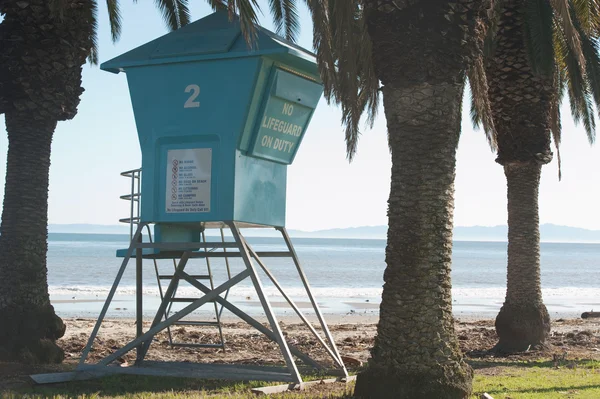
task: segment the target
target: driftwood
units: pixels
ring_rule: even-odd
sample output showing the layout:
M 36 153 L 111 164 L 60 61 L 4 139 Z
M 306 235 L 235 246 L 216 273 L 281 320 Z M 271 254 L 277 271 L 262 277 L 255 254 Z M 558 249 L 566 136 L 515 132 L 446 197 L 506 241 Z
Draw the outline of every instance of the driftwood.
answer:
M 581 318 L 585 319 L 590 318 L 600 318 L 600 312 L 595 312 L 591 311 L 593 312 L 586 312 L 582 313 Z
M 492 396 L 487 393 L 484 393 L 481 395 L 481 399 L 495 399 Z

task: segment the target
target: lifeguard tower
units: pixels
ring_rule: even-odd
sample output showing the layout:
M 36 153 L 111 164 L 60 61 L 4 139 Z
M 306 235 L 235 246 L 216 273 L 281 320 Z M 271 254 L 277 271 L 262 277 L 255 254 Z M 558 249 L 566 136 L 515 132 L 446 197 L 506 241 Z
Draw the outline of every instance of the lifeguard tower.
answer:
M 287 167 L 293 162 L 323 90 L 314 56 L 309 52 L 260 27 L 251 50 L 241 35 L 239 20 L 230 21 L 227 12 L 217 12 L 133 50 L 100 65 L 102 69 L 113 73 L 126 72 L 142 154 L 142 168 L 122 174 L 131 179 L 131 192 L 121 198 L 131 201 L 131 216 L 121 221 L 130 223 L 131 243 L 127 249 L 117 252 L 123 261 L 76 371 L 64 376 L 63 380 L 88 378 L 114 373 L 181 376 L 286 382 L 299 387 L 303 382 L 295 357 L 309 368 L 347 379 L 348 374 L 285 228 L 286 184 Z M 217 344 L 194 344 L 169 341 L 173 345 L 220 347 L 225 346 L 220 319 L 223 308 L 237 316 L 278 344 L 286 367 L 250 367 L 226 365 L 152 362 L 144 360 L 156 334 L 177 324 L 218 327 L 221 339 Z M 136 265 L 136 338 L 96 364 L 87 364 L 86 360 L 123 275 L 132 258 Z M 287 342 L 263 288 L 259 268 L 270 279 L 333 361 L 333 368 L 324 366 Z M 288 257 L 293 263 L 320 325 L 321 334 L 316 330 L 268 269 L 264 258 Z M 151 326 L 146 332 L 142 329 L 143 298 L 142 275 L 145 261 L 154 262 L 157 281 L 169 281 L 166 290 L 160 290 L 161 302 Z M 227 292 L 244 279 L 250 279 L 268 321 L 269 329 L 228 300 Z M 280 232 L 287 251 L 255 252 L 241 231 L 249 228 L 273 228 Z M 227 280 L 218 285 L 214 282 L 210 261 L 225 260 Z M 185 318 L 204 305 L 214 306 L 215 320 L 190 320 Z M 136 364 L 130 367 L 108 367 L 133 348 L 137 350 Z M 203 295 L 190 298 L 177 296 L 179 283 L 188 283 Z M 192 274 L 187 267 L 197 258 L 206 263 L 206 273 Z M 231 258 L 242 258 L 245 268 L 234 276 L 228 266 Z M 173 259 L 170 275 L 158 272 L 157 259 Z M 48 382 L 48 375 L 33 377 L 37 382 Z M 177 302 L 186 304 L 176 312 L 170 307 Z M 207 240 L 211 228 L 220 240 Z M 231 233 L 232 239 L 225 239 L 225 232 Z

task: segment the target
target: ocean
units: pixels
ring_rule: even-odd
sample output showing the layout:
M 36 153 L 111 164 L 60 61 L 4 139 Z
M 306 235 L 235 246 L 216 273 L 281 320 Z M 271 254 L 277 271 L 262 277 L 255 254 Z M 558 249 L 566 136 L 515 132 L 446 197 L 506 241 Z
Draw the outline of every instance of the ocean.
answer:
M 383 283 L 385 240 L 369 239 L 342 239 L 292 238 L 294 245 L 314 293 L 325 314 L 377 314 Z M 128 235 L 112 234 L 72 234 L 50 233 L 49 238 L 48 265 L 48 277 L 51 300 L 58 314 L 64 317 L 97 317 L 123 259 L 115 257 L 115 250 L 128 247 Z M 541 252 L 543 298 L 552 317 L 578 317 L 582 312 L 600 308 L 600 244 L 541 243 Z M 494 317 L 502 305 L 506 283 L 506 242 L 474 242 L 458 241 L 454 243 L 452 273 L 453 295 L 453 311 L 457 317 L 465 316 Z M 287 293 L 304 309 L 308 300 L 290 258 L 265 258 L 265 262 Z M 133 317 L 135 310 L 134 296 L 135 290 L 134 272 L 135 263 L 132 259 L 124 276 L 108 316 L 113 317 Z M 232 302 L 249 313 L 260 314 L 259 299 L 247 280 L 229 291 L 228 297 Z M 152 317 L 160 298 L 153 262 L 145 260 L 144 267 L 145 316 Z M 285 250 L 282 239 L 249 237 L 248 240 L 256 251 Z M 292 315 L 292 310 L 284 306 L 276 288 L 263 276 L 264 289 L 273 302 L 276 312 Z M 227 278 L 224 260 L 214 259 L 211 264 L 216 286 Z M 191 274 L 206 274 L 206 260 L 192 260 L 186 271 Z M 198 291 L 183 282 L 178 291 L 177 297 L 198 297 Z M 157 264 L 163 275 L 173 270 L 172 262 L 164 259 Z M 241 271 L 243 267 L 240 259 L 231 259 L 232 274 Z M 208 305 L 198 312 L 208 317 L 215 310 Z M 169 281 L 162 281 L 164 290 Z

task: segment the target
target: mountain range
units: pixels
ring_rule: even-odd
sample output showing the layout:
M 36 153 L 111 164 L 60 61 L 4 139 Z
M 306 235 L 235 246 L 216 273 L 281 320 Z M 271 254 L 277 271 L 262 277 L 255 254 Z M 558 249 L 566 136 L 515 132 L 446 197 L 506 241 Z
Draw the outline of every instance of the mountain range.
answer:
M 296 230 L 292 229 L 288 230 L 290 236 L 302 238 L 344 238 L 367 239 L 386 239 L 387 226 L 383 225 L 376 226 L 366 226 L 309 231 Z M 545 242 L 563 242 L 600 243 L 600 230 L 594 230 L 551 224 L 542 224 L 540 228 L 541 240 Z M 506 241 L 507 233 L 507 226 L 502 225 L 498 226 L 472 226 L 468 227 L 458 226 L 454 228 L 454 239 L 458 241 Z M 124 225 L 67 224 L 49 224 L 49 233 L 114 234 L 125 234 L 129 233 L 129 227 Z M 278 233 L 271 229 L 258 229 L 254 230 L 246 230 L 244 235 L 270 237 L 278 236 Z

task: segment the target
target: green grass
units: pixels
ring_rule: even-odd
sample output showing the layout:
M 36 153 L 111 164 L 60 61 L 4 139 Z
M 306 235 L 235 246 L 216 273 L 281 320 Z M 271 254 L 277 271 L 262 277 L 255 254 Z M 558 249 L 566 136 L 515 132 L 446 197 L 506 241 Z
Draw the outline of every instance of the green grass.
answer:
M 55 384 L 21 389 L 15 392 L 0 393 L 0 399 L 35 398 L 43 398 L 64 399 L 68 398 L 89 399 L 101 398 L 120 399 L 190 399 L 194 398 L 229 399 L 255 399 L 257 395 L 251 392 L 252 388 L 278 384 L 256 381 L 241 382 L 220 380 L 204 380 L 184 378 L 136 376 L 122 376 L 109 376 L 104 378 L 60 384 Z M 293 392 L 270 396 L 274 398 L 304 399 L 328 397 L 335 398 L 346 398 L 348 390 L 344 390 L 340 383 L 336 392 L 329 393 L 325 396 L 317 393 L 317 396 L 310 396 L 302 392 Z M 353 385 L 348 385 L 348 389 L 351 389 Z
M 562 362 L 558 370 L 552 361 L 539 361 L 517 362 L 499 360 L 493 361 L 470 361 L 475 370 L 474 391 L 473 399 L 478 398 L 485 391 L 495 399 L 600 399 L 600 361 L 583 360 Z M 253 399 L 257 396 L 249 391 L 252 387 L 269 385 L 263 382 L 240 382 L 135 376 L 112 376 L 100 379 L 26 388 L 13 392 L 0 393 L 0 398 L 5 399 L 27 398 L 80 399 L 185 399 L 208 398 L 215 399 Z M 348 384 L 346 390 L 341 383 L 328 388 L 323 385 L 305 392 L 294 392 L 271 396 L 272 398 L 307 399 L 327 398 L 336 399 L 350 399 L 354 384 Z
M 600 361 L 585 361 L 563 362 L 557 370 L 552 361 L 520 362 L 500 362 L 496 363 L 482 362 L 474 362 L 473 366 L 476 370 L 476 374 L 473 388 L 474 394 L 471 398 L 478 398 L 481 393 L 486 392 L 496 399 L 569 399 L 573 398 L 580 399 L 600 399 Z M 492 371 L 492 375 L 486 375 Z

